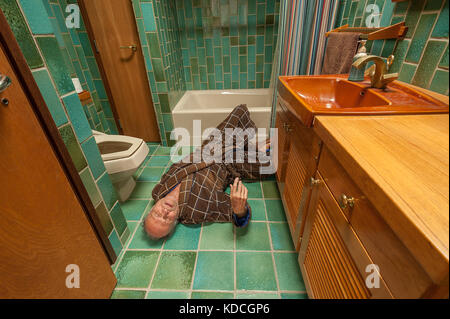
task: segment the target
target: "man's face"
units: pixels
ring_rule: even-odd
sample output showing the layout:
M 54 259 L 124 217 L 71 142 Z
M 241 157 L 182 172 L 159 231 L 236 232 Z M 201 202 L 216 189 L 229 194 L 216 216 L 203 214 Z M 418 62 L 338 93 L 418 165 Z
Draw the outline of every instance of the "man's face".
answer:
M 178 218 L 179 212 L 179 208 L 176 199 L 169 197 L 165 197 L 156 202 L 150 211 L 145 220 L 145 225 L 144 223 L 145 230 L 152 238 L 156 239 L 164 237 L 168 235 L 172 230 L 175 226 Z

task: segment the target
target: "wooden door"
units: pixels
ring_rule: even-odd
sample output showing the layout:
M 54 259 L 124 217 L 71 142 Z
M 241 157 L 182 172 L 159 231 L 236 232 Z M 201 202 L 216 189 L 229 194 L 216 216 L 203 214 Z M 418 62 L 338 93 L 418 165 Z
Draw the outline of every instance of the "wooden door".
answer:
M 139 38 L 131 1 L 127 0 L 83 0 L 79 3 L 95 54 L 114 108 L 124 135 L 132 136 L 141 138 L 148 142 L 160 142 L 160 137 L 149 86 L 146 69 Z M 135 49 L 120 47 L 135 46 Z
M 105 252 L 94 231 L 50 142 L 27 97 L 22 81 L 23 77 L 16 74 L 7 57 L 5 48 L 0 40 L 0 73 L 9 77 L 13 83 L 0 94 L 0 100 L 7 99 L 9 103 L 0 103 L 0 268 L 0 298 L 109 298 L 117 282 Z M 68 288 L 66 284 L 69 275 L 74 275 L 73 265 L 77 265 L 79 270 L 79 288 Z

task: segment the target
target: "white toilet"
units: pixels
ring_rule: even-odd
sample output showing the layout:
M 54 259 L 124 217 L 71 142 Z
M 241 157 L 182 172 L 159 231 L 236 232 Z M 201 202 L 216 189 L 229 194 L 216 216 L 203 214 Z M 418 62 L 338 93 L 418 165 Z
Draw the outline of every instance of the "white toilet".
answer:
M 149 149 L 147 145 L 142 139 L 138 138 L 120 135 L 109 135 L 93 130 L 94 137 L 99 148 L 101 156 L 107 171 L 117 192 L 120 201 L 122 202 L 127 200 L 131 194 L 136 184 L 136 182 L 133 175 L 145 159 L 149 152 Z

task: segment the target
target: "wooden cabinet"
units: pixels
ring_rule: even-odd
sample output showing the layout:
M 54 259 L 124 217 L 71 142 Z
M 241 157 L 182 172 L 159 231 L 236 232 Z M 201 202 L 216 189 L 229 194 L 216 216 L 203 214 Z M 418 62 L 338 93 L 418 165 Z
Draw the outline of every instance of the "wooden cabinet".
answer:
M 310 196 L 310 180 L 316 169 L 319 156 L 321 143 L 311 128 L 307 128 L 296 119 L 287 111 L 283 101 L 278 102 L 276 125 L 278 129 L 279 155 L 278 153 L 279 165 L 277 173 L 277 178 L 280 189 L 281 196 L 283 201 L 291 234 L 296 250 L 299 249 L 303 227 Z
M 285 110 L 280 102 L 278 102 L 276 113 L 276 126 L 278 137 L 278 168 L 276 174 L 277 180 L 280 184 L 281 188 L 283 188 L 285 180 L 285 173 L 287 162 L 287 156 L 289 149 L 288 118 L 287 111 Z
M 378 287 L 373 287 L 366 285 L 367 276 L 374 272 L 366 273 L 366 267 L 373 264 L 355 233 L 349 224 L 347 219 L 342 211 L 319 173 L 317 173 L 317 177 L 313 192 L 309 211 L 306 222 L 305 231 L 299 254 L 299 262 L 307 288 L 309 296 L 315 298 L 350 298 L 355 299 L 378 298 L 392 298 L 380 274 L 375 274 L 380 278 Z
M 432 283 L 430 279 L 411 254 L 391 229 L 383 220 L 375 208 L 353 181 L 350 175 L 326 146 L 322 150 L 321 158 L 318 169 L 331 193 L 336 203 L 338 203 L 349 223 L 368 253 L 378 266 L 382 276 L 389 284 L 389 288 L 393 295 L 400 298 L 420 298 Z M 347 205 L 342 199 L 346 197 Z
M 353 181 L 350 173 L 341 165 L 328 148 L 324 146 L 321 152 L 317 173 L 313 183 L 309 208 L 299 254 L 299 262 L 310 296 L 318 298 L 419 298 L 436 288 L 430 278 L 388 225 L 383 220 L 375 208 Z M 374 267 L 369 265 L 375 265 L 380 284 L 378 288 L 368 288 L 366 284 L 368 266 L 374 271 Z
M 299 254 L 298 262 L 305 282 L 308 294 L 312 298 L 436 298 L 448 297 L 448 284 L 436 284 L 415 256 L 382 216 L 379 205 L 368 198 L 362 190 L 367 181 L 350 169 L 343 166 L 346 162 L 341 158 L 337 158 L 315 133 L 315 129 L 306 127 L 291 113 L 286 101 L 279 98 L 276 123 L 279 146 L 277 180 L 284 208 L 294 244 Z M 374 286 L 374 278 L 378 278 L 378 285 Z M 334 141 L 323 139 L 327 144 Z

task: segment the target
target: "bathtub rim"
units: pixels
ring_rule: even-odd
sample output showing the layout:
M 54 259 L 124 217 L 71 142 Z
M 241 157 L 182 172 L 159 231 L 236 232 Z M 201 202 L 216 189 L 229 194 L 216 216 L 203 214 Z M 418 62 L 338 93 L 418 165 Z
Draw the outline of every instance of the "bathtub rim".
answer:
M 214 95 L 239 95 L 239 94 L 248 96 L 257 95 L 267 95 L 268 99 L 268 106 L 257 106 L 249 107 L 249 110 L 258 110 L 264 108 L 271 108 L 271 94 L 273 94 L 272 89 L 268 88 L 259 88 L 257 89 L 235 89 L 213 90 L 186 90 L 183 95 L 172 110 L 172 114 L 177 113 L 193 113 L 201 111 L 204 113 L 205 109 L 181 109 L 183 105 L 187 103 L 187 101 L 191 95 L 205 95 L 209 94 Z M 229 113 L 236 105 L 234 107 L 226 108 L 222 107 L 217 109 L 213 108 L 208 109 L 208 112 L 215 113 L 224 112 L 224 110 L 228 110 Z M 266 92 L 266 94 L 261 94 L 262 92 Z

